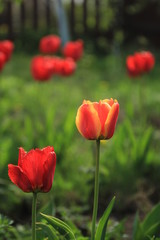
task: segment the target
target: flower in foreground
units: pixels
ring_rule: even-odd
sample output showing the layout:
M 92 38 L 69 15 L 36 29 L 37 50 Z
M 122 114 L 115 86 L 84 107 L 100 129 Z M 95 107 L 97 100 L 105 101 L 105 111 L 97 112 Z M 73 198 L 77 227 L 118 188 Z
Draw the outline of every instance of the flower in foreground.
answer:
M 40 192 L 47 192 L 51 189 L 54 176 L 55 169 L 56 163 L 56 155 L 54 151 L 54 147 L 49 146 L 48 147 L 41 149 L 36 148 L 31 150 L 27 153 L 21 146 L 19 149 L 19 151 L 18 166 L 11 164 L 8 165 L 8 173 L 10 180 L 22 190 L 22 191 L 27 192 L 31 192 L 35 193 Z
M 119 103 L 111 98 L 111 99 L 100 100 L 99 102 L 93 102 L 84 100 L 82 105 L 79 108 L 77 112 L 76 121 L 76 125 L 79 131 L 84 138 L 91 140 L 95 140 L 99 139 L 99 140 L 112 138 L 111 137 L 113 136 L 117 120 L 119 112 Z
M 51 54 L 57 52 L 60 47 L 61 41 L 61 40 L 58 36 L 54 35 L 49 35 L 47 36 L 46 36 L 42 38 L 41 39 L 39 45 L 39 49 L 41 53 L 47 54 Z

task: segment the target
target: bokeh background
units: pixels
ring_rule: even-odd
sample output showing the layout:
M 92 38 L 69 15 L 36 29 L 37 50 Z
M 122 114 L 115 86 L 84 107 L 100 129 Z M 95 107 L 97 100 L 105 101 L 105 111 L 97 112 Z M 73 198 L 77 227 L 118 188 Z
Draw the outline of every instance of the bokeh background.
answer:
M 66 0 L 62 1 L 44 0 L 26 0 L 20 1 L 0 0 L 0 40 L 9 39 L 13 41 L 15 46 L 11 60 L 0 73 L 0 194 L 0 208 L 1 218 L 6 217 L 13 220 L 15 225 L 19 227 L 19 231 L 27 229 L 31 219 L 31 194 L 25 194 L 10 182 L 8 175 L 8 163 L 18 164 L 18 149 L 21 145 L 27 151 L 37 147 L 42 148 L 48 145 L 53 145 L 57 156 L 57 164 L 53 187 L 50 193 L 39 195 L 38 207 L 39 211 L 50 213 L 71 221 L 82 230 L 84 235 L 88 235 L 89 231 L 92 212 L 94 166 L 94 153 L 95 149 L 94 142 L 83 139 L 76 129 L 75 122 L 76 113 L 83 100 L 99 101 L 99 99 L 112 98 L 117 99 L 120 105 L 120 112 L 114 136 L 108 141 L 103 141 L 101 145 L 99 210 L 98 214 L 99 218 L 112 197 L 116 195 L 116 203 L 112 213 L 111 224 L 112 239 L 122 239 L 123 234 L 129 240 L 131 235 L 135 213 L 139 211 L 141 219 L 160 201 L 160 150 L 159 146 L 160 140 L 160 85 L 159 81 L 160 71 L 159 65 L 160 61 L 160 2 L 156 0 L 94 0 Z M 49 34 L 54 34 L 61 37 L 63 46 L 67 41 L 80 39 L 84 40 L 84 55 L 77 63 L 77 68 L 74 74 L 68 77 L 53 76 L 50 81 L 38 82 L 33 79 L 30 70 L 31 60 L 35 55 L 39 55 L 39 42 L 42 37 Z M 129 77 L 126 68 L 126 57 L 135 52 L 144 50 L 151 51 L 155 58 L 155 65 L 152 71 L 136 78 Z M 61 56 L 61 50 L 56 55 Z

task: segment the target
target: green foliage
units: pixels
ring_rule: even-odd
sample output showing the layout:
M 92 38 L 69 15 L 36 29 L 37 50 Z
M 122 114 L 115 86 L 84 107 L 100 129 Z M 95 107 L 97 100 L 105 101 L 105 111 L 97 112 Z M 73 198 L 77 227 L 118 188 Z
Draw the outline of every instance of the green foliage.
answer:
M 160 234 L 160 220 L 159 216 L 160 212 L 160 204 L 158 204 L 150 211 L 141 224 L 138 214 L 136 214 L 136 215 L 133 228 L 133 239 L 136 240 L 142 240 L 153 239 L 157 239 L 156 236 L 157 238 Z
M 74 75 L 67 78 L 62 78 L 55 76 L 50 81 L 42 83 L 35 82 L 32 78 L 29 69 L 32 56 L 20 53 L 14 53 L 13 57 L 1 73 L 0 80 L 0 116 L 1 120 L 0 137 L 0 175 L 4 182 L 0 182 L 0 186 L 1 200 L 0 209 L 6 216 L 9 213 L 20 220 L 28 223 L 30 219 L 24 216 L 23 207 L 31 208 L 31 198 L 29 194 L 23 194 L 17 187 L 10 183 L 8 179 L 7 168 L 8 163 L 18 164 L 18 147 L 22 146 L 28 151 L 32 148 L 53 145 L 57 156 L 57 163 L 53 186 L 53 190 L 47 194 L 40 195 L 39 206 L 44 207 L 48 203 L 54 207 L 48 209 L 48 214 L 52 214 L 53 209 L 61 215 L 63 210 L 59 207 L 62 206 L 70 211 L 67 217 L 83 230 L 88 237 L 89 233 L 89 225 L 87 222 L 90 217 L 92 205 L 92 188 L 94 145 L 92 141 L 88 141 L 82 138 L 76 129 L 75 122 L 76 111 L 84 99 L 88 99 L 92 101 L 113 97 L 119 101 L 120 105 L 120 113 L 114 136 L 110 141 L 101 142 L 100 173 L 100 209 L 105 208 L 106 200 L 116 194 L 117 203 L 115 207 L 116 211 L 123 210 L 130 211 L 130 209 L 135 210 L 135 204 L 136 200 L 135 195 L 140 189 L 141 183 L 145 182 L 147 187 L 146 191 L 151 189 L 153 194 L 151 201 L 156 196 L 154 202 L 159 200 L 158 186 L 160 165 L 159 162 L 160 151 L 159 146 L 159 118 L 160 114 L 159 103 L 159 79 L 160 71 L 157 66 L 154 72 L 149 75 L 144 77 L 145 84 L 144 105 L 144 113 L 138 112 L 137 83 L 135 78 L 134 83 L 126 76 L 125 67 L 125 52 L 121 55 L 94 55 L 92 51 L 92 45 L 85 50 L 84 56 L 81 61 L 77 63 L 77 69 Z M 115 224 L 110 219 L 107 229 L 106 238 L 118 240 L 122 239 L 124 223 Z M 74 233 L 77 239 L 86 239 L 74 228 Z M 67 220 L 67 224 L 72 228 L 72 224 Z M 147 203 L 144 201 L 141 208 Z M 19 236 L 24 236 L 21 231 Z M 26 239 L 30 237 L 25 236 Z
M 0 215 L 0 239 L 7 240 L 22 240 L 20 239 L 29 240 L 31 236 L 31 234 L 30 229 L 28 229 L 21 225 L 18 226 L 20 227 L 15 227 L 14 224 L 13 220 L 12 220 L 5 216 L 1 214 Z
M 105 240 L 106 230 L 109 218 L 110 215 L 115 202 L 115 197 L 114 197 L 109 204 L 103 215 L 100 220 L 97 228 L 96 233 L 95 240 Z
M 65 223 L 61 220 L 52 216 L 49 216 L 41 213 L 42 217 L 47 221 L 47 225 L 45 226 L 44 222 L 43 224 L 40 223 L 38 224 L 41 228 L 46 230 L 48 234 L 48 236 L 51 236 L 51 239 L 61 239 L 61 236 L 63 239 L 70 240 L 75 240 L 75 237 L 73 233 L 71 228 Z M 48 225 L 49 223 L 49 227 Z
M 124 239 L 126 238 L 125 231 L 125 220 L 122 220 L 119 222 L 111 220 L 109 220 L 108 225 L 108 230 L 106 234 L 106 238 L 104 239 L 109 240 L 119 240 Z
M 103 189 L 109 189 L 111 195 L 116 194 L 118 199 L 117 207 L 124 208 L 129 204 L 128 200 L 131 201 L 134 199 L 134 196 L 141 187 L 143 183 L 142 178 L 147 173 L 151 171 L 151 164 L 154 164 L 149 162 L 149 156 L 152 155 L 153 128 L 150 126 L 146 126 L 145 131 L 141 126 L 135 127 L 132 122 L 127 118 L 118 128 L 113 140 L 112 143 L 102 144 L 102 157 L 101 155 L 102 162 L 102 166 L 100 169 L 101 174 L 100 177 L 100 188 L 102 193 L 101 198 L 107 198 L 108 190 L 104 191 Z M 104 150 L 108 146 L 107 151 Z M 148 180 L 146 178 L 146 183 Z M 112 193 L 112 189 L 114 189 Z M 125 196 L 129 196 L 126 198 Z M 119 202 L 121 203 L 119 206 Z
M 59 239 L 57 235 L 55 230 L 49 225 L 44 223 L 38 222 L 37 221 L 38 233 L 38 238 L 41 239 L 45 237 L 45 232 L 46 234 L 46 235 L 49 240 L 53 239 L 57 240 Z M 40 234 L 39 232 L 40 230 Z
M 6 217 L 2 215 L 0 215 L 0 238 L 11 240 L 12 239 L 20 239 L 16 230 L 11 226 L 13 222 L 14 221 L 10 220 Z

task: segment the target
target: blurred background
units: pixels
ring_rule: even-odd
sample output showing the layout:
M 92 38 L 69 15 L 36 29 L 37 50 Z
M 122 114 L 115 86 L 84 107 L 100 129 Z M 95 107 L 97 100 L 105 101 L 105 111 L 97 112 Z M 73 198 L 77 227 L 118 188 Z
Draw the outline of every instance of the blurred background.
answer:
M 52 33 L 59 33 L 59 16 L 61 16 L 61 22 L 65 18 L 69 34 L 72 39 L 83 37 L 83 39 L 93 41 L 98 47 L 104 47 L 106 51 L 111 49 L 110 47 L 114 45 L 117 47 L 134 41 L 145 45 L 149 41 L 154 44 L 159 45 L 160 27 L 159 28 L 160 11 L 160 4 L 158 0 L 142 0 L 141 2 L 134 0 L 126 1 L 128 0 L 115 0 L 111 1 L 107 0 L 63 0 L 59 1 L 49 0 L 11 0 L 1 0 L 0 33 L 1 38 L 8 38 L 16 40 L 20 47 L 27 48 L 27 39 L 32 40 L 32 48 L 39 40 L 39 38 L 45 34 Z
M 102 214 L 111 198 L 116 195 L 116 204 L 113 211 L 110 231 L 114 240 L 122 239 L 123 234 L 130 239 L 135 214 L 138 210 L 142 219 L 160 199 L 160 150 L 159 146 L 160 138 L 160 86 L 159 82 L 160 70 L 159 66 L 160 60 L 160 2 L 156 0 L 64 0 L 60 1 L 52 0 L 0 0 L 0 40 L 9 39 L 13 41 L 15 46 L 12 58 L 0 74 L 0 203 L 0 210 L 1 216 L 13 219 L 15 225 L 24 230 L 30 224 L 31 216 L 31 194 L 25 194 L 10 182 L 8 175 L 8 162 L 17 165 L 18 159 L 18 149 L 21 145 L 27 151 L 33 148 L 42 148 L 48 145 L 53 145 L 57 156 L 57 164 L 53 187 L 50 193 L 39 195 L 38 210 L 55 215 L 71 221 L 82 230 L 83 234 L 87 236 L 89 232 L 92 212 L 94 164 L 94 142 L 83 139 L 78 132 L 75 125 L 76 113 L 84 98 L 94 101 L 111 97 L 117 99 L 120 105 L 120 112 L 114 136 L 109 140 L 101 143 L 99 208 L 98 217 Z M 67 41 L 84 40 L 84 55 L 77 63 L 77 68 L 74 74 L 68 77 L 53 76 L 52 80 L 40 83 L 34 80 L 30 71 L 30 64 L 32 57 L 39 54 L 39 42 L 42 36 L 53 34 L 61 37 L 63 46 Z M 126 57 L 135 52 L 144 50 L 151 51 L 155 58 L 155 65 L 152 71 L 136 78 L 129 77 L 126 68 Z M 61 50 L 56 54 L 61 57 Z

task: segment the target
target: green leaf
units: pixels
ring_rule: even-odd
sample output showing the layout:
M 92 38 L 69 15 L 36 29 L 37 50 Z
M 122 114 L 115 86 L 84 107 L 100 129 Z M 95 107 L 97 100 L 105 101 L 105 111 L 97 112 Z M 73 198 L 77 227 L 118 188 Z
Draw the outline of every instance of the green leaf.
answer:
M 139 160 L 141 163 L 142 164 L 146 158 L 147 154 L 149 150 L 150 144 L 152 139 L 153 131 L 152 127 L 149 127 L 145 132 L 140 140 L 140 144 L 139 142 L 137 146 L 138 156 Z
M 157 223 L 151 226 L 145 234 L 148 236 L 153 237 L 155 234 L 155 236 L 160 234 L 160 222 Z
M 104 213 L 99 222 L 96 233 L 95 240 L 104 240 L 105 238 L 106 230 L 110 214 L 114 205 L 115 201 L 115 197 L 112 198 L 114 199 L 112 199 Z
M 77 240 L 89 240 L 89 238 L 87 237 L 78 237 Z
M 76 240 L 72 230 L 68 225 L 59 219 L 52 216 L 46 215 L 41 213 L 42 217 L 55 229 L 57 230 L 55 231 L 58 231 L 60 235 L 62 235 L 66 238 L 64 239 L 71 240 Z
M 148 230 L 149 229 L 154 225 L 159 223 L 160 219 L 160 203 L 158 204 L 153 208 L 151 212 L 149 212 L 149 213 L 144 220 L 142 224 L 143 231 L 146 233 Z
M 139 240 L 143 239 L 143 235 L 141 226 L 139 216 L 137 212 L 136 214 L 133 225 L 133 232 L 132 239 L 135 240 Z
M 54 229 L 55 228 L 53 228 L 47 224 L 39 222 L 37 222 L 36 225 L 38 225 L 46 234 L 47 232 L 47 237 L 49 237 L 49 239 L 59 240 Z
M 136 214 L 133 225 L 133 232 L 132 239 L 137 239 L 137 234 L 138 236 L 140 226 L 140 222 L 138 213 L 136 213 Z

